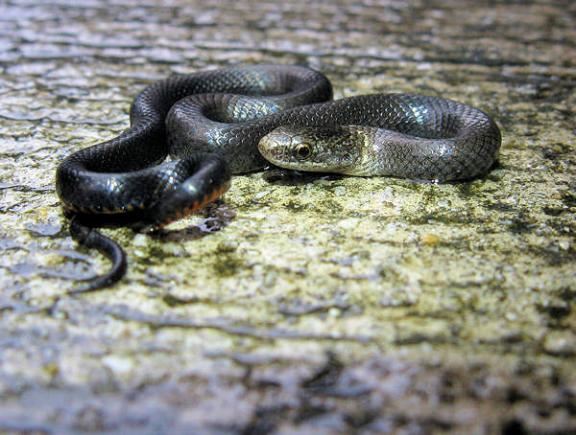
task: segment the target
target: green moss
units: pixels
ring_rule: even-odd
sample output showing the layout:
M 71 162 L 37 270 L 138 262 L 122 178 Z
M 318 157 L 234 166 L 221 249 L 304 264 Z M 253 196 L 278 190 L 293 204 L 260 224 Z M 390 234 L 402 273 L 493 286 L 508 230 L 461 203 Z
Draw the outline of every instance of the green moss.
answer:
M 217 277 L 229 277 L 234 275 L 240 271 L 245 269 L 245 264 L 243 260 L 236 255 L 228 253 L 224 253 L 219 255 L 212 259 L 212 263 L 211 265 L 216 276 Z

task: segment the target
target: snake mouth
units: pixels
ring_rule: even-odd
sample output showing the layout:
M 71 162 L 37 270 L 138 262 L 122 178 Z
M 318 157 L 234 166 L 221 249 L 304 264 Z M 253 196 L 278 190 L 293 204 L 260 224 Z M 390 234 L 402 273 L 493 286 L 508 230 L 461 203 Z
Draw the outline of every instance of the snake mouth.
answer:
M 259 151 L 265 159 L 274 164 L 280 166 L 289 162 L 290 158 L 290 151 L 293 145 L 294 138 L 292 134 L 291 135 L 286 127 L 278 127 L 260 139 L 258 146 Z

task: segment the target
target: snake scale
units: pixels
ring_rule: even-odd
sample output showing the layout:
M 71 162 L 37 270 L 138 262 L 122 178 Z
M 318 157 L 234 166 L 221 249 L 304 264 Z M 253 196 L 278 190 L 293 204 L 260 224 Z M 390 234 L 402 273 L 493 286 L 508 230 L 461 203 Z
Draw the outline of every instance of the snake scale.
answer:
M 500 131 L 494 121 L 482 111 L 448 99 L 411 94 L 379 94 L 358 96 L 332 101 L 332 85 L 323 74 L 306 67 L 279 65 L 233 67 L 171 77 L 148 86 L 135 98 L 130 111 L 131 127 L 113 139 L 78 151 L 67 157 L 57 168 L 56 187 L 66 213 L 71 219 L 70 231 L 73 238 L 87 247 L 97 249 L 112 261 L 112 269 L 107 274 L 92 279 L 75 291 L 82 292 L 113 285 L 126 271 L 126 258 L 122 248 L 94 228 L 105 224 L 128 225 L 140 230 L 157 228 L 201 208 L 228 190 L 231 175 L 257 171 L 272 163 L 283 168 L 364 176 L 381 175 L 426 180 L 446 181 L 468 179 L 486 173 L 497 157 L 501 141 Z

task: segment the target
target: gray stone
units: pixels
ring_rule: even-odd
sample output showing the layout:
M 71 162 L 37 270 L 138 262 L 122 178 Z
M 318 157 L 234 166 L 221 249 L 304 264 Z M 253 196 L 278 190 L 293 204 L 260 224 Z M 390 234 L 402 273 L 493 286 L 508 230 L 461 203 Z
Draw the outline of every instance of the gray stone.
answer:
M 472 433 L 568 433 L 575 430 L 576 232 L 576 133 L 574 120 L 576 74 L 575 5 L 571 0 L 511 2 L 307 1 L 123 0 L 118 2 L 9 0 L 0 5 L 0 432 L 197 433 L 426 433 L 437 432 Z M 500 163 L 486 177 L 465 183 L 434 185 L 396 179 L 328 177 L 290 182 L 269 182 L 260 174 L 235 177 L 223 203 L 175 224 L 161 237 L 140 236 L 127 229 L 104 230 L 126 248 L 131 264 L 126 278 L 115 288 L 73 298 L 66 294 L 77 282 L 102 272 L 109 264 L 98 255 L 77 247 L 70 239 L 53 185 L 56 165 L 71 152 L 114 136 L 127 127 L 129 103 L 144 86 L 168 75 L 243 63 L 305 64 L 325 72 L 334 83 L 336 98 L 374 92 L 415 92 L 451 98 L 481 108 L 495 117 L 504 132 Z

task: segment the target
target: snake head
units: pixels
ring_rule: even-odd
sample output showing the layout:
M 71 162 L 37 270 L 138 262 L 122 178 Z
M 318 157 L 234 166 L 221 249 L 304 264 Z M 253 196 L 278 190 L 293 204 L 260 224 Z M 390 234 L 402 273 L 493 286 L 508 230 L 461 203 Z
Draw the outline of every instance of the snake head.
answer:
M 280 126 L 259 140 L 258 148 L 263 157 L 275 165 L 284 168 L 305 171 L 339 173 L 343 173 L 356 162 L 360 154 L 357 139 L 351 131 L 344 127 L 312 127 Z

